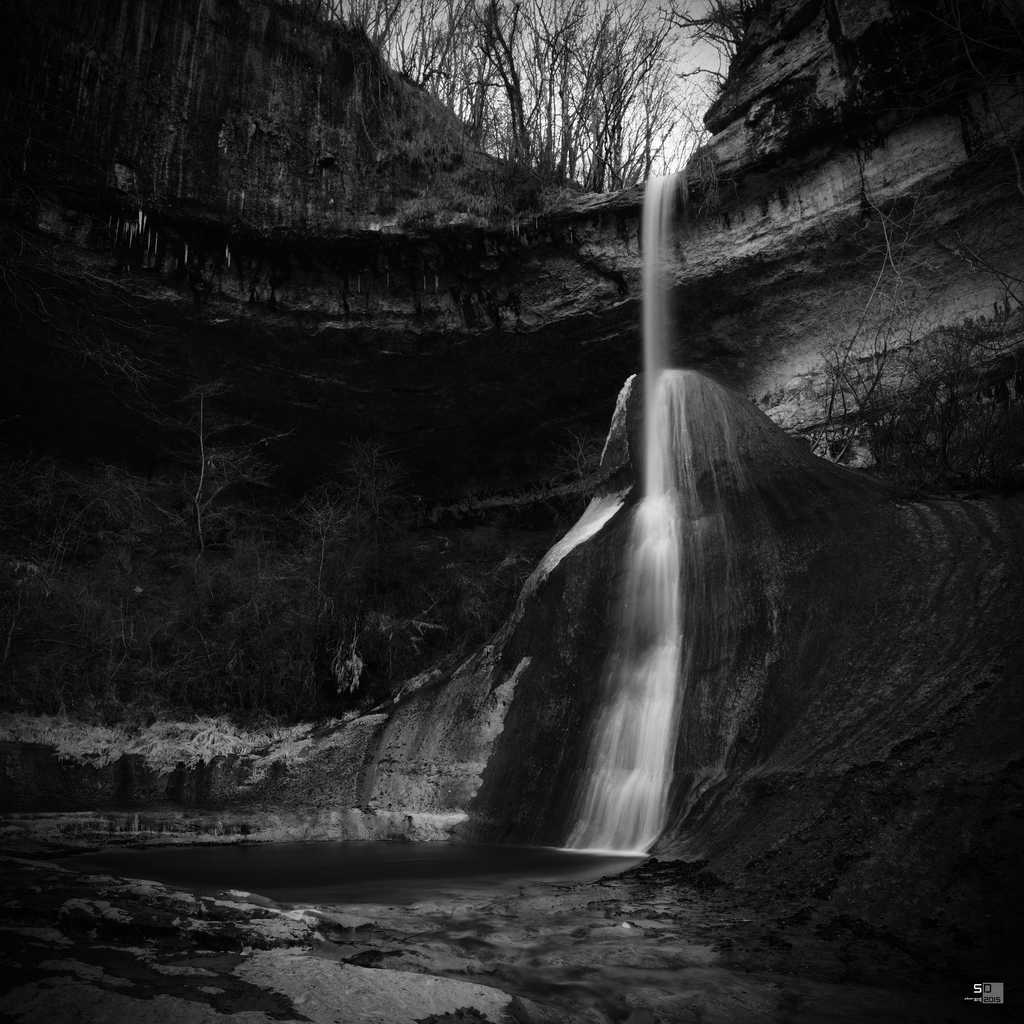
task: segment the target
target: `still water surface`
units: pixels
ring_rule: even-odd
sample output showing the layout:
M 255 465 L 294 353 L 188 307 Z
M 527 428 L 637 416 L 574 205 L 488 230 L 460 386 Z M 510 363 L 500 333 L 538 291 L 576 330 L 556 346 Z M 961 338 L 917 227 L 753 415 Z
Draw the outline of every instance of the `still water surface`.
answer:
M 206 891 L 241 890 L 288 902 L 403 904 L 448 899 L 466 899 L 513 890 L 527 883 L 588 881 L 621 872 L 645 860 L 644 856 L 477 844 L 350 842 L 252 843 L 100 851 L 67 858 L 63 863 L 79 870 L 153 880 L 174 886 Z

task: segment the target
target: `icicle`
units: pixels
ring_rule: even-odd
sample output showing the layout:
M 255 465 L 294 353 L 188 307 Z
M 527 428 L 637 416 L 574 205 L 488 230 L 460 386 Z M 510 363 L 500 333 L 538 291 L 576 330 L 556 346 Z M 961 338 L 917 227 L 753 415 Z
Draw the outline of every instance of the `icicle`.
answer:
M 434 278 L 434 293 L 436 294 L 438 291 L 438 277 L 435 273 Z
M 357 294 L 361 293 L 361 275 L 357 274 Z
M 143 223 L 143 212 L 141 208 L 139 208 L 138 213 L 138 225 L 140 231 Z
M 187 266 L 188 262 L 189 248 L 186 242 L 184 249 L 184 262 Z
M 230 267 L 231 265 L 231 255 L 230 250 L 227 244 L 225 247 L 225 255 L 227 266 Z

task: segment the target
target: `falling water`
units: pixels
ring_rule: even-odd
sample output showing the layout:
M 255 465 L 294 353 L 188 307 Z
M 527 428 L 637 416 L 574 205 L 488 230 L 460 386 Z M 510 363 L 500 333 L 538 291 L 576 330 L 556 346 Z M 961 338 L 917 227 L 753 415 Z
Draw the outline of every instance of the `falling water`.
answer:
M 686 440 L 675 427 L 686 422 L 677 405 L 686 392 L 672 386 L 674 375 L 666 375 L 669 345 L 667 297 L 663 281 L 666 241 L 670 235 L 676 182 L 674 176 L 647 182 L 643 215 L 644 267 L 643 320 L 644 352 L 644 494 L 635 516 L 620 614 L 618 644 L 605 669 L 605 701 L 596 726 L 582 811 L 568 842 L 569 847 L 617 850 L 648 850 L 663 829 L 677 727 L 677 703 L 683 655 L 680 596 L 680 518 L 676 443 Z
M 578 849 L 646 852 L 664 830 L 683 699 L 699 683 L 704 686 L 728 670 L 739 620 L 732 605 L 735 554 L 727 530 L 726 507 L 738 510 L 752 492 L 734 440 L 747 414 L 735 414 L 746 402 L 694 371 L 669 369 L 670 321 L 664 275 L 673 219 L 676 178 L 648 181 L 644 205 L 644 479 L 642 497 L 635 511 L 620 603 L 617 640 L 605 666 L 603 700 L 593 732 L 586 782 L 577 822 L 566 845 Z

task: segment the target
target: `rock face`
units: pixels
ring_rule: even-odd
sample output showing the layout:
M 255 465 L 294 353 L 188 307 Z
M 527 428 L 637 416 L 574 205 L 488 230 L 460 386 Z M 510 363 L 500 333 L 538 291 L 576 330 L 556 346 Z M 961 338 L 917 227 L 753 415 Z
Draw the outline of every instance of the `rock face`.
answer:
M 588 305 L 577 300 L 561 263 L 584 274 L 592 293 L 620 297 L 626 290 L 619 274 L 580 266 L 563 234 L 516 223 L 522 182 L 467 146 L 449 115 L 388 68 L 360 35 L 315 25 L 296 5 L 255 0 L 236 3 L 148 0 L 140 5 L 89 3 L 69 18 L 58 5 L 15 3 L 4 44 L 3 143 L 17 158 L 3 182 L 8 247 L 25 255 L 7 281 L 13 294 L 4 325 L 10 363 L 4 395 L 15 440 L 135 460 L 159 459 L 161 437 L 146 399 L 153 396 L 163 412 L 194 382 L 216 380 L 231 387 L 224 411 L 279 439 L 272 457 L 303 482 L 341 462 L 352 436 L 382 436 L 400 450 L 418 491 L 435 498 L 477 488 L 519 486 L 553 461 L 552 442 L 565 443 L 567 429 L 602 423 L 635 354 L 632 344 L 605 351 L 600 359 L 580 358 L 602 340 Z M 81 326 L 86 308 L 97 332 Z
M 1012 857 L 1022 838 L 1017 806 L 1021 775 L 1022 673 L 1024 642 L 1016 626 L 1024 567 L 1024 509 L 1019 501 L 907 500 L 871 479 L 817 460 L 739 395 L 717 395 L 728 411 L 728 433 L 700 437 L 697 479 L 704 513 L 725 516 L 733 567 L 714 616 L 698 614 L 685 638 L 696 666 L 682 706 L 669 825 L 654 853 L 706 860 L 725 878 L 782 887 L 793 897 L 829 901 L 833 911 L 897 929 L 928 920 L 992 949 L 1019 947 L 1022 893 Z M 416 808 L 454 809 L 452 772 L 476 789 L 460 834 L 506 842 L 557 844 L 565 842 L 577 814 L 585 747 L 600 696 L 601 669 L 615 641 L 615 607 L 637 490 L 628 488 L 596 499 L 588 512 L 528 583 L 516 615 L 490 649 L 463 670 L 476 675 L 474 708 L 488 692 L 496 711 L 469 713 L 466 730 L 433 712 L 426 693 L 394 710 L 389 734 L 411 738 L 401 749 L 402 777 L 414 787 Z M 605 457 L 636 450 L 636 389 L 629 388 Z M 493 740 L 484 770 L 458 753 L 469 736 Z M 745 466 L 745 475 L 725 488 L 718 482 L 728 449 Z M 422 763 L 416 759 L 414 737 L 429 737 L 432 750 Z M 694 375 L 692 401 L 718 388 Z M 979 900 L 994 908 L 983 922 L 975 916 Z M 464 674 L 440 706 L 468 686 Z M 700 593 L 704 581 L 690 581 L 683 592 Z M 438 728 L 450 738 L 438 747 Z
M 360 39 L 310 25 L 287 3 L 206 3 L 80 4 L 74 16 L 18 0 L 5 37 L 4 144 L 21 161 L 8 166 L 11 249 L 27 254 L 7 278 L 19 302 L 5 306 L 11 438 L 152 463 L 164 441 L 138 390 L 165 404 L 195 381 L 227 382 L 226 410 L 275 440 L 273 456 L 301 481 L 338 461 L 352 435 L 376 434 L 400 449 L 421 494 L 431 498 L 537 482 L 566 431 L 602 431 L 622 380 L 637 366 L 640 282 L 640 191 L 566 199 L 524 218 L 519 184 L 462 145 L 452 124 L 417 91 L 387 71 Z M 690 163 L 688 224 L 680 225 L 674 273 L 679 364 L 705 369 L 756 400 L 786 427 L 814 432 L 822 416 L 823 367 L 838 345 L 860 359 L 885 329 L 897 344 L 964 316 L 1010 315 L 1019 305 L 1022 208 L 1012 151 L 1024 118 L 1019 80 L 1001 26 L 977 13 L 951 34 L 931 5 L 879 0 L 776 0 L 753 28 L 724 92 L 707 116 L 713 139 Z M 82 292 L 104 339 L 54 326 L 31 297 L 50 293 L 65 296 L 60 325 L 81 321 Z
M 705 117 L 712 142 L 690 165 L 690 198 L 709 213 L 679 245 L 678 294 L 688 327 L 680 342 L 680 358 L 711 370 L 757 399 L 776 421 L 790 429 L 811 430 L 822 420 L 822 380 L 839 350 L 855 361 L 869 358 L 883 346 L 908 346 L 940 325 L 967 318 L 992 318 L 1019 308 L 1019 296 L 1005 288 L 1002 267 L 1017 277 L 1022 210 L 1016 146 L 1024 123 L 1021 83 L 1004 24 L 979 13 L 980 22 L 945 31 L 959 11 L 913 3 L 775 0 L 751 29 L 722 94 Z M 993 64 L 979 63 L 969 41 L 984 38 Z
M 703 516 L 720 516 L 726 524 L 729 572 L 715 602 L 699 607 L 685 637 L 693 669 L 682 703 L 668 826 L 654 853 L 704 861 L 728 880 L 783 890 L 789 900 L 827 901 L 833 913 L 895 929 L 939 927 L 985 949 L 1018 948 L 1022 895 L 1012 853 L 1023 839 L 1016 805 L 1021 779 L 1023 637 L 1017 627 L 1024 575 L 1024 508 L 1019 500 L 909 500 L 869 477 L 816 459 L 743 397 L 688 373 L 690 402 L 720 405 L 723 417 L 694 421 L 699 514 L 684 521 L 684 531 L 700 531 Z M 549 845 L 564 844 L 575 822 L 605 663 L 614 649 L 623 563 L 638 495 L 639 389 L 631 382 L 622 394 L 605 454 L 607 489 L 536 569 L 503 631 L 454 675 L 317 740 L 294 764 L 257 772 L 238 759 L 219 761 L 164 792 L 124 789 L 93 775 L 95 787 L 36 789 L 25 810 L 101 807 L 104 816 L 52 818 L 56 844 L 193 837 L 197 831 L 238 838 L 449 838 Z M 8 762 L 9 792 L 32 792 L 25 754 Z M 7 817 L 4 846 L 17 849 L 18 835 L 46 824 Z M 745 469 L 722 484 L 722 473 L 736 457 Z M 683 584 L 689 595 L 705 593 L 705 579 Z M 726 565 L 713 551 L 704 564 L 713 573 Z
M 120 198 L 126 212 L 142 205 L 147 214 L 222 225 L 225 234 L 242 225 L 268 234 L 337 231 L 395 212 L 398 202 L 409 195 L 418 172 L 409 134 L 416 118 L 443 143 L 457 126 L 422 94 L 388 70 L 363 35 L 337 25 L 323 26 L 299 5 L 284 3 L 198 3 L 190 0 L 83 5 L 70 14 L 55 4 L 14 4 L 5 52 L 8 81 L 16 86 L 6 95 L 5 130 L 18 142 L 18 159 L 54 189 L 64 186 L 90 202 Z M 33 124 L 32 113 L 43 108 L 51 113 L 45 122 Z
M 965 315 L 1018 316 L 1022 215 L 1014 151 L 1024 116 L 1020 86 L 1000 55 L 978 66 L 964 36 L 946 34 L 920 3 L 777 0 L 751 34 L 732 78 L 708 118 L 715 136 L 693 163 L 687 184 L 690 208 L 670 271 L 679 323 L 678 361 L 707 369 L 737 389 L 724 397 L 749 479 L 723 498 L 737 559 L 727 618 L 739 625 L 729 658 L 704 661 L 685 702 L 669 826 L 658 852 L 708 859 L 720 874 L 784 884 L 880 926 L 925 920 L 983 943 L 1019 944 L 1021 885 L 1006 851 L 1019 848 L 1022 533 L 1020 501 L 909 501 L 862 477 L 824 466 L 752 407 L 746 393 L 786 426 L 810 431 L 820 417 L 822 361 L 836 343 L 867 353 L 899 304 L 898 343 Z M 143 358 L 155 369 L 145 394 L 215 378 L 235 386 L 230 409 L 266 433 L 286 433 L 275 454 L 306 479 L 358 432 L 400 439 L 424 495 L 528 482 L 557 432 L 606 421 L 616 390 L 636 359 L 640 281 L 639 192 L 571 199 L 530 223 L 466 216 L 445 224 L 421 205 L 430 183 L 407 148 L 381 155 L 383 142 L 406 139 L 403 117 L 424 100 L 382 70 L 359 40 L 317 30 L 275 4 L 149 3 L 80 5 L 71 19 L 44 3 L 15 3 L 5 39 L 5 147 L 21 159 L 8 167 L 7 239 L 17 243 L 5 320 L 7 428 L 41 443 L 75 433 L 84 449 L 153 454 L 160 442 L 133 381 Z M 254 773 L 236 761 L 160 780 L 129 764 L 65 787 L 41 751 L 7 751 L 10 809 L 134 809 L 150 801 L 202 808 L 233 835 L 449 837 L 559 844 L 570 829 L 600 677 L 614 631 L 616 592 L 633 507 L 636 409 L 627 392 L 606 451 L 604 492 L 533 576 L 509 625 L 451 679 L 432 684 L 316 745 L 296 768 Z M 106 345 L 67 323 L 100 314 Z M 366 110 L 366 83 L 387 95 L 382 109 Z M 159 323 L 141 334 L 140 298 Z M 57 329 L 41 298 L 58 294 Z M 267 807 L 290 808 L 265 826 Z M 122 402 L 139 414 L 132 434 Z

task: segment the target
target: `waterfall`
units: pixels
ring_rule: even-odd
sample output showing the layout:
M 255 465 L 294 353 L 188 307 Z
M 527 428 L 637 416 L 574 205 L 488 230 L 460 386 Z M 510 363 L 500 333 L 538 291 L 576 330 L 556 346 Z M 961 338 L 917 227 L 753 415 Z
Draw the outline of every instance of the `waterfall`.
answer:
M 698 679 L 704 683 L 726 671 L 735 643 L 739 619 L 730 605 L 735 558 L 727 533 L 725 509 L 751 492 L 734 440 L 743 418 L 736 416 L 736 404 L 745 402 L 694 371 L 669 369 L 670 320 L 664 276 L 677 179 L 670 177 L 647 182 L 643 217 L 644 271 L 643 318 L 644 356 L 643 491 L 634 514 L 618 611 L 617 634 L 602 675 L 602 701 L 592 733 L 586 776 L 576 822 L 567 843 L 570 848 L 647 852 L 664 830 L 683 701 Z
M 569 847 L 646 852 L 663 829 L 677 731 L 679 682 L 684 654 L 682 645 L 680 498 L 677 464 L 686 462 L 689 433 L 685 428 L 685 389 L 678 386 L 678 374 L 666 374 L 669 351 L 667 293 L 662 281 L 666 242 L 671 233 L 676 178 L 651 179 L 646 185 L 643 214 L 644 468 L 643 496 L 635 515 L 620 610 L 617 644 L 605 667 L 605 699 L 594 731 L 586 790 L 579 819 L 569 839 Z
M 643 310 L 644 372 L 643 490 L 633 520 L 618 611 L 617 634 L 602 675 L 602 703 L 594 725 L 583 792 L 567 847 L 628 852 L 648 852 L 664 830 L 683 701 L 696 698 L 729 671 L 741 618 L 735 605 L 735 555 L 727 527 L 727 510 L 760 517 L 760 505 L 738 453 L 736 437 L 750 428 L 746 402 L 695 371 L 670 369 L 670 320 L 664 276 L 673 224 L 676 178 L 670 177 L 647 182 L 643 216 L 644 276 Z

